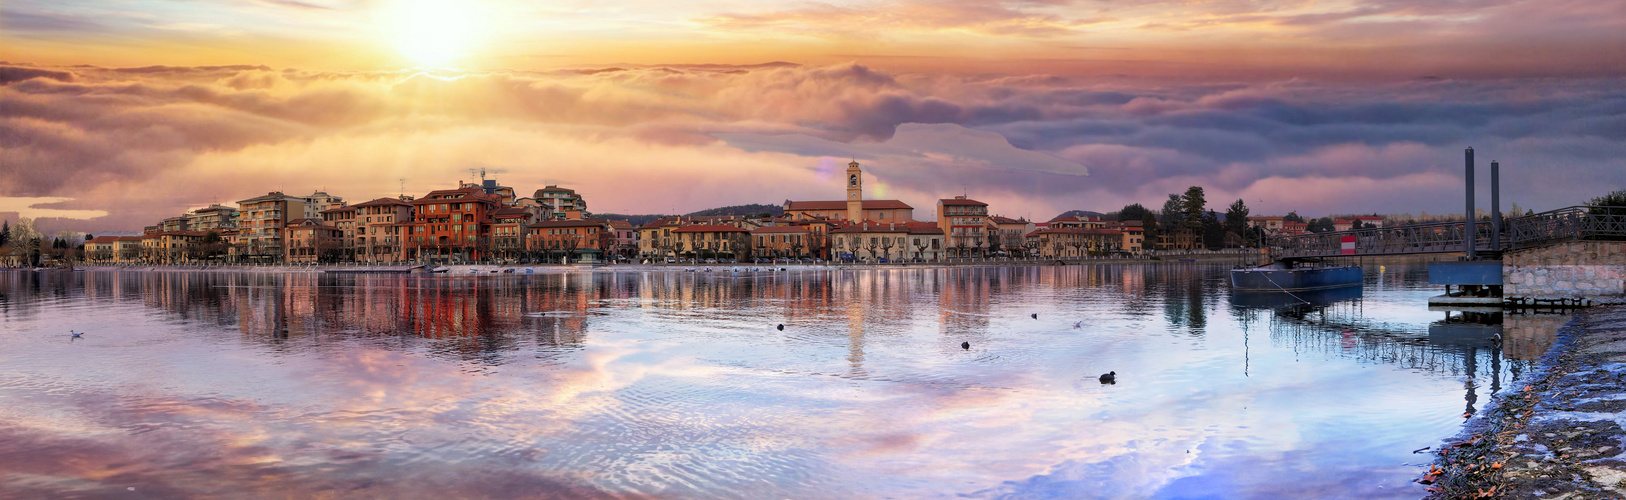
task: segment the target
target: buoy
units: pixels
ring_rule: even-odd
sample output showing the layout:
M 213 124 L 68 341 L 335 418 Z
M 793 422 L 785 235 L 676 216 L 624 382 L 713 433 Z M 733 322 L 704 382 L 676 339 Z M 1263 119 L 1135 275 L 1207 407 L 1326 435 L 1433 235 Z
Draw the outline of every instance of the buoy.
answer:
M 969 342 L 962 342 L 961 346 L 962 348 L 968 350 L 970 346 Z
M 1115 384 L 1115 370 L 1106 374 L 1100 375 L 1099 380 L 1102 384 Z

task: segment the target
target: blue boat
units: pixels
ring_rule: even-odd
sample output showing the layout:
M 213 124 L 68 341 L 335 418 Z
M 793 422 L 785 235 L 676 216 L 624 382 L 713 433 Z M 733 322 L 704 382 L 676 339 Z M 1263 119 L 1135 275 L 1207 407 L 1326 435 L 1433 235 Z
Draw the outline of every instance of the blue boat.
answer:
M 1233 290 L 1244 291 L 1299 291 L 1328 289 L 1361 285 L 1363 280 L 1363 270 L 1357 266 L 1331 266 L 1301 267 L 1302 263 L 1284 261 L 1261 267 L 1239 268 L 1231 270 L 1231 279 Z

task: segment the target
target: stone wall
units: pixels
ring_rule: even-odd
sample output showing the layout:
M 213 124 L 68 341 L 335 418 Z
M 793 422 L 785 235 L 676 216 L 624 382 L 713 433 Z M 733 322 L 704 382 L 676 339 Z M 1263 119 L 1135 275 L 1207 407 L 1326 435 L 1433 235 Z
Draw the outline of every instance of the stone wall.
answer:
M 1503 267 L 1504 297 L 1549 299 L 1560 298 L 1620 299 L 1626 296 L 1626 242 L 1575 242 L 1507 253 L 1503 255 Z

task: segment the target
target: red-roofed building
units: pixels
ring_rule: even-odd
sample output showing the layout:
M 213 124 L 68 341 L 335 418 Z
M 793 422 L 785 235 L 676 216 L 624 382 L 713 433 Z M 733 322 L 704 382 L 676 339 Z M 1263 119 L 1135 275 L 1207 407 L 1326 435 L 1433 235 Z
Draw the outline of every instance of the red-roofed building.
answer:
M 710 258 L 741 260 L 750 258 L 751 240 L 751 232 L 735 226 L 703 224 L 681 226 L 671 232 L 676 246 L 675 250 L 679 256 L 703 259 Z
M 406 235 L 416 226 L 414 222 L 414 207 L 410 202 L 395 198 L 384 197 L 352 206 L 356 211 L 356 231 L 351 237 L 357 261 L 370 263 L 395 262 L 410 260 L 406 254 Z
M 550 261 L 561 262 L 589 262 L 597 259 L 611 243 L 612 236 L 608 226 L 604 221 L 595 219 L 579 219 L 577 220 L 544 220 L 527 226 L 526 250 L 535 254 L 540 254 Z
M 627 220 L 609 220 L 608 224 L 613 234 L 610 252 L 617 257 L 633 258 L 638 256 L 639 250 L 638 239 L 639 233 L 638 228 L 633 226 Z
M 491 250 L 494 258 L 509 260 L 521 258 L 527 250 L 528 231 L 527 227 L 532 221 L 532 213 L 525 208 L 504 206 L 493 212 L 490 233 Z
M 914 249 L 910 247 L 909 234 L 911 229 L 907 223 L 885 223 L 872 222 L 863 224 L 850 224 L 830 231 L 832 260 L 868 262 L 877 262 L 885 258 L 888 262 L 906 258 Z
M 786 201 L 784 207 L 784 216 L 799 220 L 817 218 L 836 220 L 846 220 L 854 222 L 867 221 L 898 223 L 913 221 L 913 207 L 898 200 L 862 200 L 862 189 L 863 177 L 859 162 L 849 162 L 846 174 L 846 199 L 838 201 Z
M 754 243 L 752 250 L 753 256 L 770 258 L 785 257 L 797 258 L 817 254 L 817 249 L 812 247 L 813 243 L 813 233 L 807 226 L 775 226 L 758 228 L 750 232 Z
M 1340 218 L 1333 221 L 1333 225 L 1334 231 L 1347 231 L 1351 229 L 1353 224 L 1350 220 Z
M 1028 235 L 1030 245 L 1042 258 L 1078 258 L 1088 255 L 1106 255 L 1121 250 L 1125 235 L 1122 231 L 1107 229 L 1080 229 L 1069 227 L 1056 228 L 1052 228 L 1036 231 Z
M 463 262 L 483 260 L 489 257 L 491 216 L 501 205 L 498 195 L 487 195 L 479 187 L 431 191 L 427 196 L 408 202 L 413 206 L 414 220 L 409 232 L 404 233 L 407 258 L 424 261 Z
M 293 263 L 332 262 L 341 260 L 348 243 L 345 239 L 343 230 L 332 226 L 324 225 L 322 219 L 308 218 L 302 218 L 289 221 L 284 233 L 285 251 L 283 261 Z

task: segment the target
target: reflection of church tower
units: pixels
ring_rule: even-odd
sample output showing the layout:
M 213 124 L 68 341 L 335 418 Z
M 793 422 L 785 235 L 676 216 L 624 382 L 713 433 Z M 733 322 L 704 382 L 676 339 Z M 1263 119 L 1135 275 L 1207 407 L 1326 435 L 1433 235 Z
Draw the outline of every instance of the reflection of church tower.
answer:
M 862 174 L 859 163 L 855 160 L 848 164 L 847 175 L 848 180 L 847 191 L 847 220 L 855 222 L 861 222 L 864 220 L 861 200 Z

